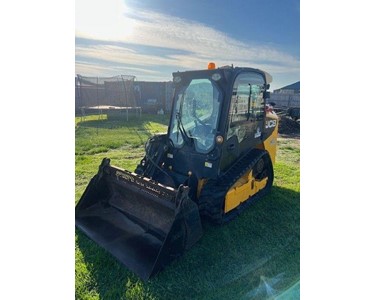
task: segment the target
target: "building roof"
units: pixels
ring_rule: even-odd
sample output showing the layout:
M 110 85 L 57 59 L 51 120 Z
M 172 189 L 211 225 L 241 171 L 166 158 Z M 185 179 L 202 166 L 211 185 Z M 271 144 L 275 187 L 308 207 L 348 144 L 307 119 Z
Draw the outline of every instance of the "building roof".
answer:
M 277 90 L 300 90 L 300 81 L 299 81 L 297 82 L 296 82 L 292 84 L 285 86 Z

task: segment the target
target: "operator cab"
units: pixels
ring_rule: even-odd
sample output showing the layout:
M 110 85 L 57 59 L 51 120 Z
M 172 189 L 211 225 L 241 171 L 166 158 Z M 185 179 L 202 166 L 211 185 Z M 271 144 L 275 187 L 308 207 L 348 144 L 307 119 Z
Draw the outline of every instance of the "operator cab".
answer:
M 264 134 L 266 112 L 264 99 L 266 91 L 272 78 L 267 73 L 257 69 L 249 68 L 225 67 L 217 68 L 213 65 L 209 69 L 173 73 L 173 80 L 175 88 L 170 122 L 166 138 L 167 150 L 163 163 L 164 172 L 156 179 L 165 184 L 173 185 L 170 181 L 164 178 L 166 173 L 174 179 L 174 187 L 193 181 L 197 182 L 203 178 L 216 178 L 250 149 L 254 148 L 266 138 Z

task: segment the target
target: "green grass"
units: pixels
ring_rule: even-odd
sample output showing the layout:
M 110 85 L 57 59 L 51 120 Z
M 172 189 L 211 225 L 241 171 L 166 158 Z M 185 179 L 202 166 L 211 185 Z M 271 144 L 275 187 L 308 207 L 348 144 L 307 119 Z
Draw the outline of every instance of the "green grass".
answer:
M 237 218 L 224 226 L 216 226 L 203 222 L 204 235 L 201 240 L 190 250 L 146 283 L 142 282 L 136 275 L 129 271 L 114 258 L 76 229 L 75 247 L 76 259 L 76 299 L 265 299 L 275 297 L 299 282 L 299 215 L 299 139 L 280 138 L 276 162 L 274 187 L 269 195 L 252 205 Z M 88 117 L 82 123 L 80 118 L 76 118 L 76 201 L 78 201 L 89 181 L 96 173 L 102 158 L 107 157 L 111 158 L 111 164 L 130 170 L 134 169 L 144 154 L 143 144 L 153 133 L 166 132 L 168 117 L 144 115 L 140 120 L 134 117 L 127 121 L 99 119 L 97 115 Z

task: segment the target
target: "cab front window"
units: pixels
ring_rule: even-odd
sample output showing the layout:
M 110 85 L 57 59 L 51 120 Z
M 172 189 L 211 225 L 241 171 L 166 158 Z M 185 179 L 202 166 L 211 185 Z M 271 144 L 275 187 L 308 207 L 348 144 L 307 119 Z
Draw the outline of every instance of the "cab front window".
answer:
M 169 134 L 170 139 L 176 147 L 181 147 L 185 144 L 194 146 L 197 152 L 203 153 L 207 153 L 212 149 L 214 145 L 220 105 L 219 98 L 219 91 L 216 85 L 210 79 L 192 79 L 188 84 L 179 89 L 175 96 L 176 99 L 172 114 L 172 122 Z

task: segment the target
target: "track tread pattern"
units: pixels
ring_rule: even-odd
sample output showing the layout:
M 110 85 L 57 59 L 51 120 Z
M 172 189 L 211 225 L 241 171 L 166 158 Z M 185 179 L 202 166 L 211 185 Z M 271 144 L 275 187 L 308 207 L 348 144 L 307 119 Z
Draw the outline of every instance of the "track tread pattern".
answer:
M 265 195 L 271 188 L 273 181 L 273 169 L 271 160 L 267 151 L 259 149 L 252 149 L 235 163 L 232 167 L 216 180 L 210 179 L 207 181 L 202 190 L 199 199 L 199 206 L 202 216 L 208 217 L 213 223 L 222 224 L 228 222 L 237 216 L 247 207 L 257 199 Z M 270 174 L 268 174 L 269 179 L 265 188 L 260 191 L 248 200 L 229 212 L 225 214 L 223 210 L 225 196 L 234 183 L 242 177 L 248 171 L 252 169 L 261 158 L 266 159 L 266 167 Z

